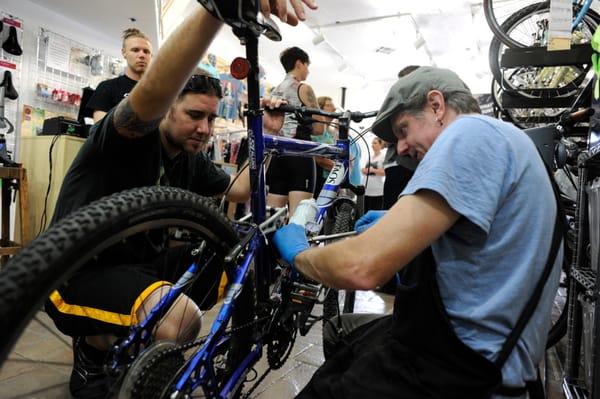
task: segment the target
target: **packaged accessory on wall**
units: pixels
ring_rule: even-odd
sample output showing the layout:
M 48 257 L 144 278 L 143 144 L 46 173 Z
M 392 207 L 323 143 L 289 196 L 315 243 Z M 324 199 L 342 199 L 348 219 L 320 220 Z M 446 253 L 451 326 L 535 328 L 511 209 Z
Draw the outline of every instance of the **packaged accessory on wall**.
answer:
M 17 35 L 17 29 L 12 25 L 9 29 L 9 33 L 8 37 L 3 44 L 2 47 L 5 51 L 13 55 L 18 56 L 22 55 L 22 49 L 18 42 Z
M 90 70 L 92 75 L 95 76 L 101 76 L 103 73 L 103 58 L 102 54 L 96 54 L 91 57 L 90 62 Z

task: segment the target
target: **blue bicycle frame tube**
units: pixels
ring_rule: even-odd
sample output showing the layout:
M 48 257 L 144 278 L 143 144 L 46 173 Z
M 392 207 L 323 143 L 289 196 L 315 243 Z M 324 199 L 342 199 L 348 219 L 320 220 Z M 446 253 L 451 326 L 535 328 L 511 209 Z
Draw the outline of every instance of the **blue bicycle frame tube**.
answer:
M 268 150 L 274 150 L 277 154 L 282 156 L 289 155 L 309 157 L 318 156 L 325 156 L 329 158 L 341 159 L 348 154 L 348 145 L 344 146 L 340 144 L 334 145 L 323 144 L 309 141 L 271 135 L 263 135 L 264 147 Z
M 148 316 L 137 325 L 132 327 L 131 331 L 127 338 L 120 343 L 115 351 L 110 367 L 116 369 L 120 354 L 124 353 L 136 340 L 140 332 L 146 332 L 153 329 L 153 326 L 163 317 L 165 309 L 169 309 L 182 293 L 185 287 L 199 275 L 198 270 L 199 268 L 194 261 L 186 271 L 161 299 L 157 305 L 153 307 Z M 144 336 L 139 337 L 143 340 L 149 337 Z M 211 257 L 207 263 L 213 259 Z
M 581 9 L 577 15 L 576 19 L 573 21 L 572 26 L 572 30 L 576 28 L 581 22 L 588 11 L 590 7 L 593 0 L 585 0 L 583 4 Z
M 179 393 L 183 389 L 193 372 L 200 366 L 204 366 L 205 371 L 212 360 L 212 354 L 213 350 L 227 326 L 232 314 L 233 307 L 237 298 L 241 292 L 248 273 L 249 268 L 258 246 L 258 238 L 255 238 L 251 243 L 249 251 L 246 254 L 241 264 L 237 269 L 234 277 L 228 289 L 222 305 L 216 318 L 211 327 L 211 330 L 204 343 L 200 349 L 187 363 L 186 369 L 180 377 L 176 385 L 176 389 Z M 202 376 L 193 382 L 194 389 L 201 384 Z

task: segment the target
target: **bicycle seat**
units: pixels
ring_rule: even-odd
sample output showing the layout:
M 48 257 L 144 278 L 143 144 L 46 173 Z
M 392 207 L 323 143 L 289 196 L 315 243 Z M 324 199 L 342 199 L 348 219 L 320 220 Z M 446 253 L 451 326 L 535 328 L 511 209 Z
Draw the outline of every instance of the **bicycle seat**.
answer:
M 2 47 L 5 51 L 13 55 L 18 56 L 22 55 L 22 49 L 17 40 L 17 32 L 15 27 L 11 26 L 9 30 L 9 35 L 3 44 Z
M 258 0 L 197 0 L 203 7 L 216 18 L 222 21 L 233 28 L 233 32 L 240 38 L 248 36 L 258 36 L 262 34 L 274 41 L 281 41 L 281 35 L 274 21 L 270 18 L 264 18 L 259 12 Z
M 262 34 L 266 37 L 273 41 L 282 41 L 282 36 L 278 27 L 276 23 L 273 19 L 269 17 L 265 17 L 259 13 L 257 19 L 257 23 L 263 27 L 263 31 Z
M 6 70 L 4 74 L 4 78 L 0 86 L 5 88 L 5 97 L 9 98 L 11 100 L 16 100 L 18 97 L 18 93 L 15 88 L 12 81 L 12 75 L 10 71 Z

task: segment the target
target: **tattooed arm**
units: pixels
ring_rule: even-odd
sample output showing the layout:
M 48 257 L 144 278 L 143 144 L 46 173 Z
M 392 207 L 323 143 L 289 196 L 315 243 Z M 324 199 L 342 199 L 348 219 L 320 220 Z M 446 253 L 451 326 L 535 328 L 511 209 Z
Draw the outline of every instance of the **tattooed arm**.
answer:
M 319 108 L 318 102 L 315 94 L 311 86 L 304 83 L 299 86 L 298 95 L 301 102 L 306 106 L 310 108 Z M 325 117 L 316 115 L 312 118 L 321 122 L 313 123 L 312 128 L 312 135 L 320 135 L 324 133 L 325 123 L 320 123 L 326 121 Z
M 117 106 L 113 114 L 113 120 L 116 130 L 125 137 L 134 138 L 143 136 L 157 127 L 161 119 L 165 115 L 210 44 L 220 27 L 222 23 L 214 18 L 200 6 L 196 4 L 196 9 L 169 37 L 162 46 L 148 69 L 126 99 L 122 100 Z

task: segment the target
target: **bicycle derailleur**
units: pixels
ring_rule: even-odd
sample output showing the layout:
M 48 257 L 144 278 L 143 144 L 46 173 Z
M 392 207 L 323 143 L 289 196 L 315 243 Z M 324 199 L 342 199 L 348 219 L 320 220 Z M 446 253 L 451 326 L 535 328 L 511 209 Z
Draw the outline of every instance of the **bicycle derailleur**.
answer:
M 280 269 L 281 274 L 271 289 L 271 298 L 277 305 L 269 326 L 267 336 L 267 355 L 269 366 L 273 369 L 278 369 L 284 364 L 291 351 L 298 332 L 303 336 L 307 334 L 310 329 L 320 318 L 311 314 L 315 303 L 322 302 L 323 292 L 323 287 L 319 284 L 304 278 L 285 265 Z

